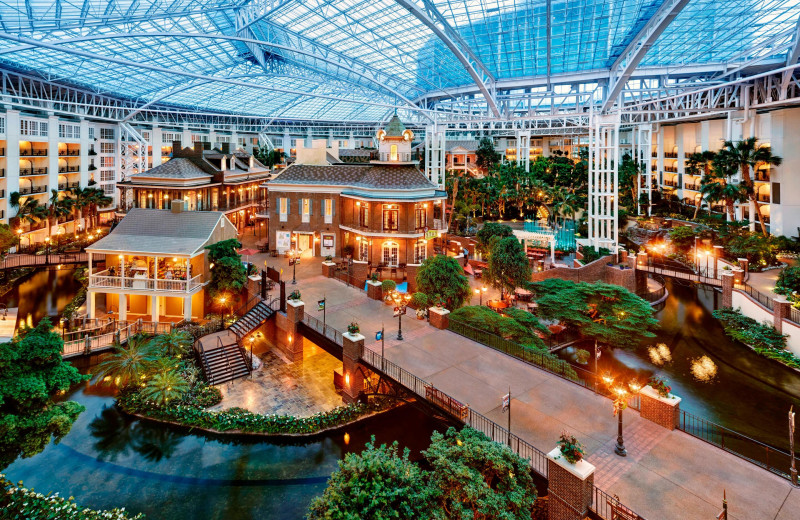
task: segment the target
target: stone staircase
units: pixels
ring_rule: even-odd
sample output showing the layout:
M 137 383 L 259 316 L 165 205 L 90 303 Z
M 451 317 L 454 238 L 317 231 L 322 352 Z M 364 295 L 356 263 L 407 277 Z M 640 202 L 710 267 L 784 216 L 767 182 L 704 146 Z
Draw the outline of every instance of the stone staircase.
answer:
M 247 376 L 251 373 L 248 361 L 240 345 L 237 337 L 227 331 L 214 334 L 214 338 L 207 337 L 205 342 L 198 351 L 203 372 L 207 381 L 211 385 L 217 385 Z
M 266 300 L 259 301 L 238 320 L 227 329 L 234 333 L 240 341 L 274 315 L 274 311 L 270 307 Z

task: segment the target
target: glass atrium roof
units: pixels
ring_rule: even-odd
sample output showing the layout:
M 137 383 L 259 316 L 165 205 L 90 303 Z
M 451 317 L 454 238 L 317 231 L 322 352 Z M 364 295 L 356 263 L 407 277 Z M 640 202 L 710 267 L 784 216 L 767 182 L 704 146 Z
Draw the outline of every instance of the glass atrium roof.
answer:
M 666 0 L 236 0 L 0 0 L 0 64 L 101 92 L 201 111 L 233 113 L 287 119 L 313 119 L 331 121 L 367 121 L 384 119 L 394 108 L 428 106 L 426 100 L 453 98 L 461 94 L 480 95 L 473 77 L 451 47 L 453 41 L 472 56 L 473 67 L 493 75 L 499 89 L 513 82 L 514 88 L 562 83 L 579 74 L 593 83 L 609 75 L 609 68 Z M 709 77 L 750 63 L 785 62 L 800 15 L 800 0 L 690 0 L 647 52 L 638 69 L 662 77 L 697 69 Z

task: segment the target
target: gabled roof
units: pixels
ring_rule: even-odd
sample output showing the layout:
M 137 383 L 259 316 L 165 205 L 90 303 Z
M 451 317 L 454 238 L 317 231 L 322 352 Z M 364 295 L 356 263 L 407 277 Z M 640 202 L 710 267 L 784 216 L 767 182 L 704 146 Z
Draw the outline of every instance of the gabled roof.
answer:
M 371 149 L 339 149 L 339 157 L 365 157 L 369 158 L 373 152 L 377 152 L 377 150 Z
M 225 225 L 233 229 L 233 225 L 228 221 L 222 212 L 204 211 L 184 211 L 176 214 L 169 210 L 164 210 L 136 208 L 131 210 L 109 234 L 86 249 L 90 251 L 110 251 L 122 253 L 158 254 L 169 255 L 191 255 L 202 249 L 207 243 L 221 219 L 225 219 Z
M 435 185 L 430 182 L 421 171 L 414 166 L 408 165 L 347 165 L 339 164 L 324 166 L 294 164 L 286 168 L 283 172 L 270 182 L 270 187 L 283 184 L 304 185 L 323 185 L 392 190 L 427 189 L 436 189 Z
M 479 145 L 479 140 L 454 140 L 452 141 L 446 141 L 446 151 L 451 152 L 457 148 L 462 148 L 469 152 L 474 152 L 478 149 Z
M 141 179 L 149 179 L 153 178 L 168 179 L 211 179 L 212 176 L 189 159 L 180 158 L 174 158 L 162 164 L 148 170 L 130 176 L 130 180 L 134 182 Z

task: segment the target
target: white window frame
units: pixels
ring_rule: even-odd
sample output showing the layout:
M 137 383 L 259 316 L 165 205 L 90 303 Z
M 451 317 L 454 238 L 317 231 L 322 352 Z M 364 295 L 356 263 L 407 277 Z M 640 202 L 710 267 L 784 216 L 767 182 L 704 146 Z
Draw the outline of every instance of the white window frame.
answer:
M 399 263 L 399 243 L 392 241 L 384 241 L 382 248 L 382 262 L 389 267 L 398 267 Z
M 369 240 L 365 238 L 361 238 L 363 239 L 359 242 L 359 261 L 368 261 L 369 257 Z
M 421 264 L 427 257 L 427 243 L 423 240 L 418 240 L 414 246 L 414 264 Z
M 311 203 L 309 198 L 301 198 L 301 223 L 310 223 L 310 207 Z
M 326 198 L 328 199 L 324 199 L 324 223 L 331 224 L 333 219 L 333 199 Z
M 287 222 L 288 218 L 288 198 L 284 197 L 278 197 L 279 219 L 280 222 Z

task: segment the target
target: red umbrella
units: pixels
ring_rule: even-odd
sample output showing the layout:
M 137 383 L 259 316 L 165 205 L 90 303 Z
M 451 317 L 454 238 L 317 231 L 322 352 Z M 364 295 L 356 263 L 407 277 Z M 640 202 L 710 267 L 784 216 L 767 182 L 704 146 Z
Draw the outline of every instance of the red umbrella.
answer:
M 470 275 L 474 275 L 474 274 L 473 270 L 469 264 L 466 264 L 463 268 L 463 269 L 466 273 Z
M 248 257 L 247 260 L 249 264 L 249 256 L 255 254 L 256 254 L 260 251 L 250 248 L 244 248 L 239 250 L 239 254 Z
M 550 324 L 552 325 L 548 325 L 548 328 L 552 334 L 558 334 L 562 332 L 566 328 L 564 325 L 558 324 Z

